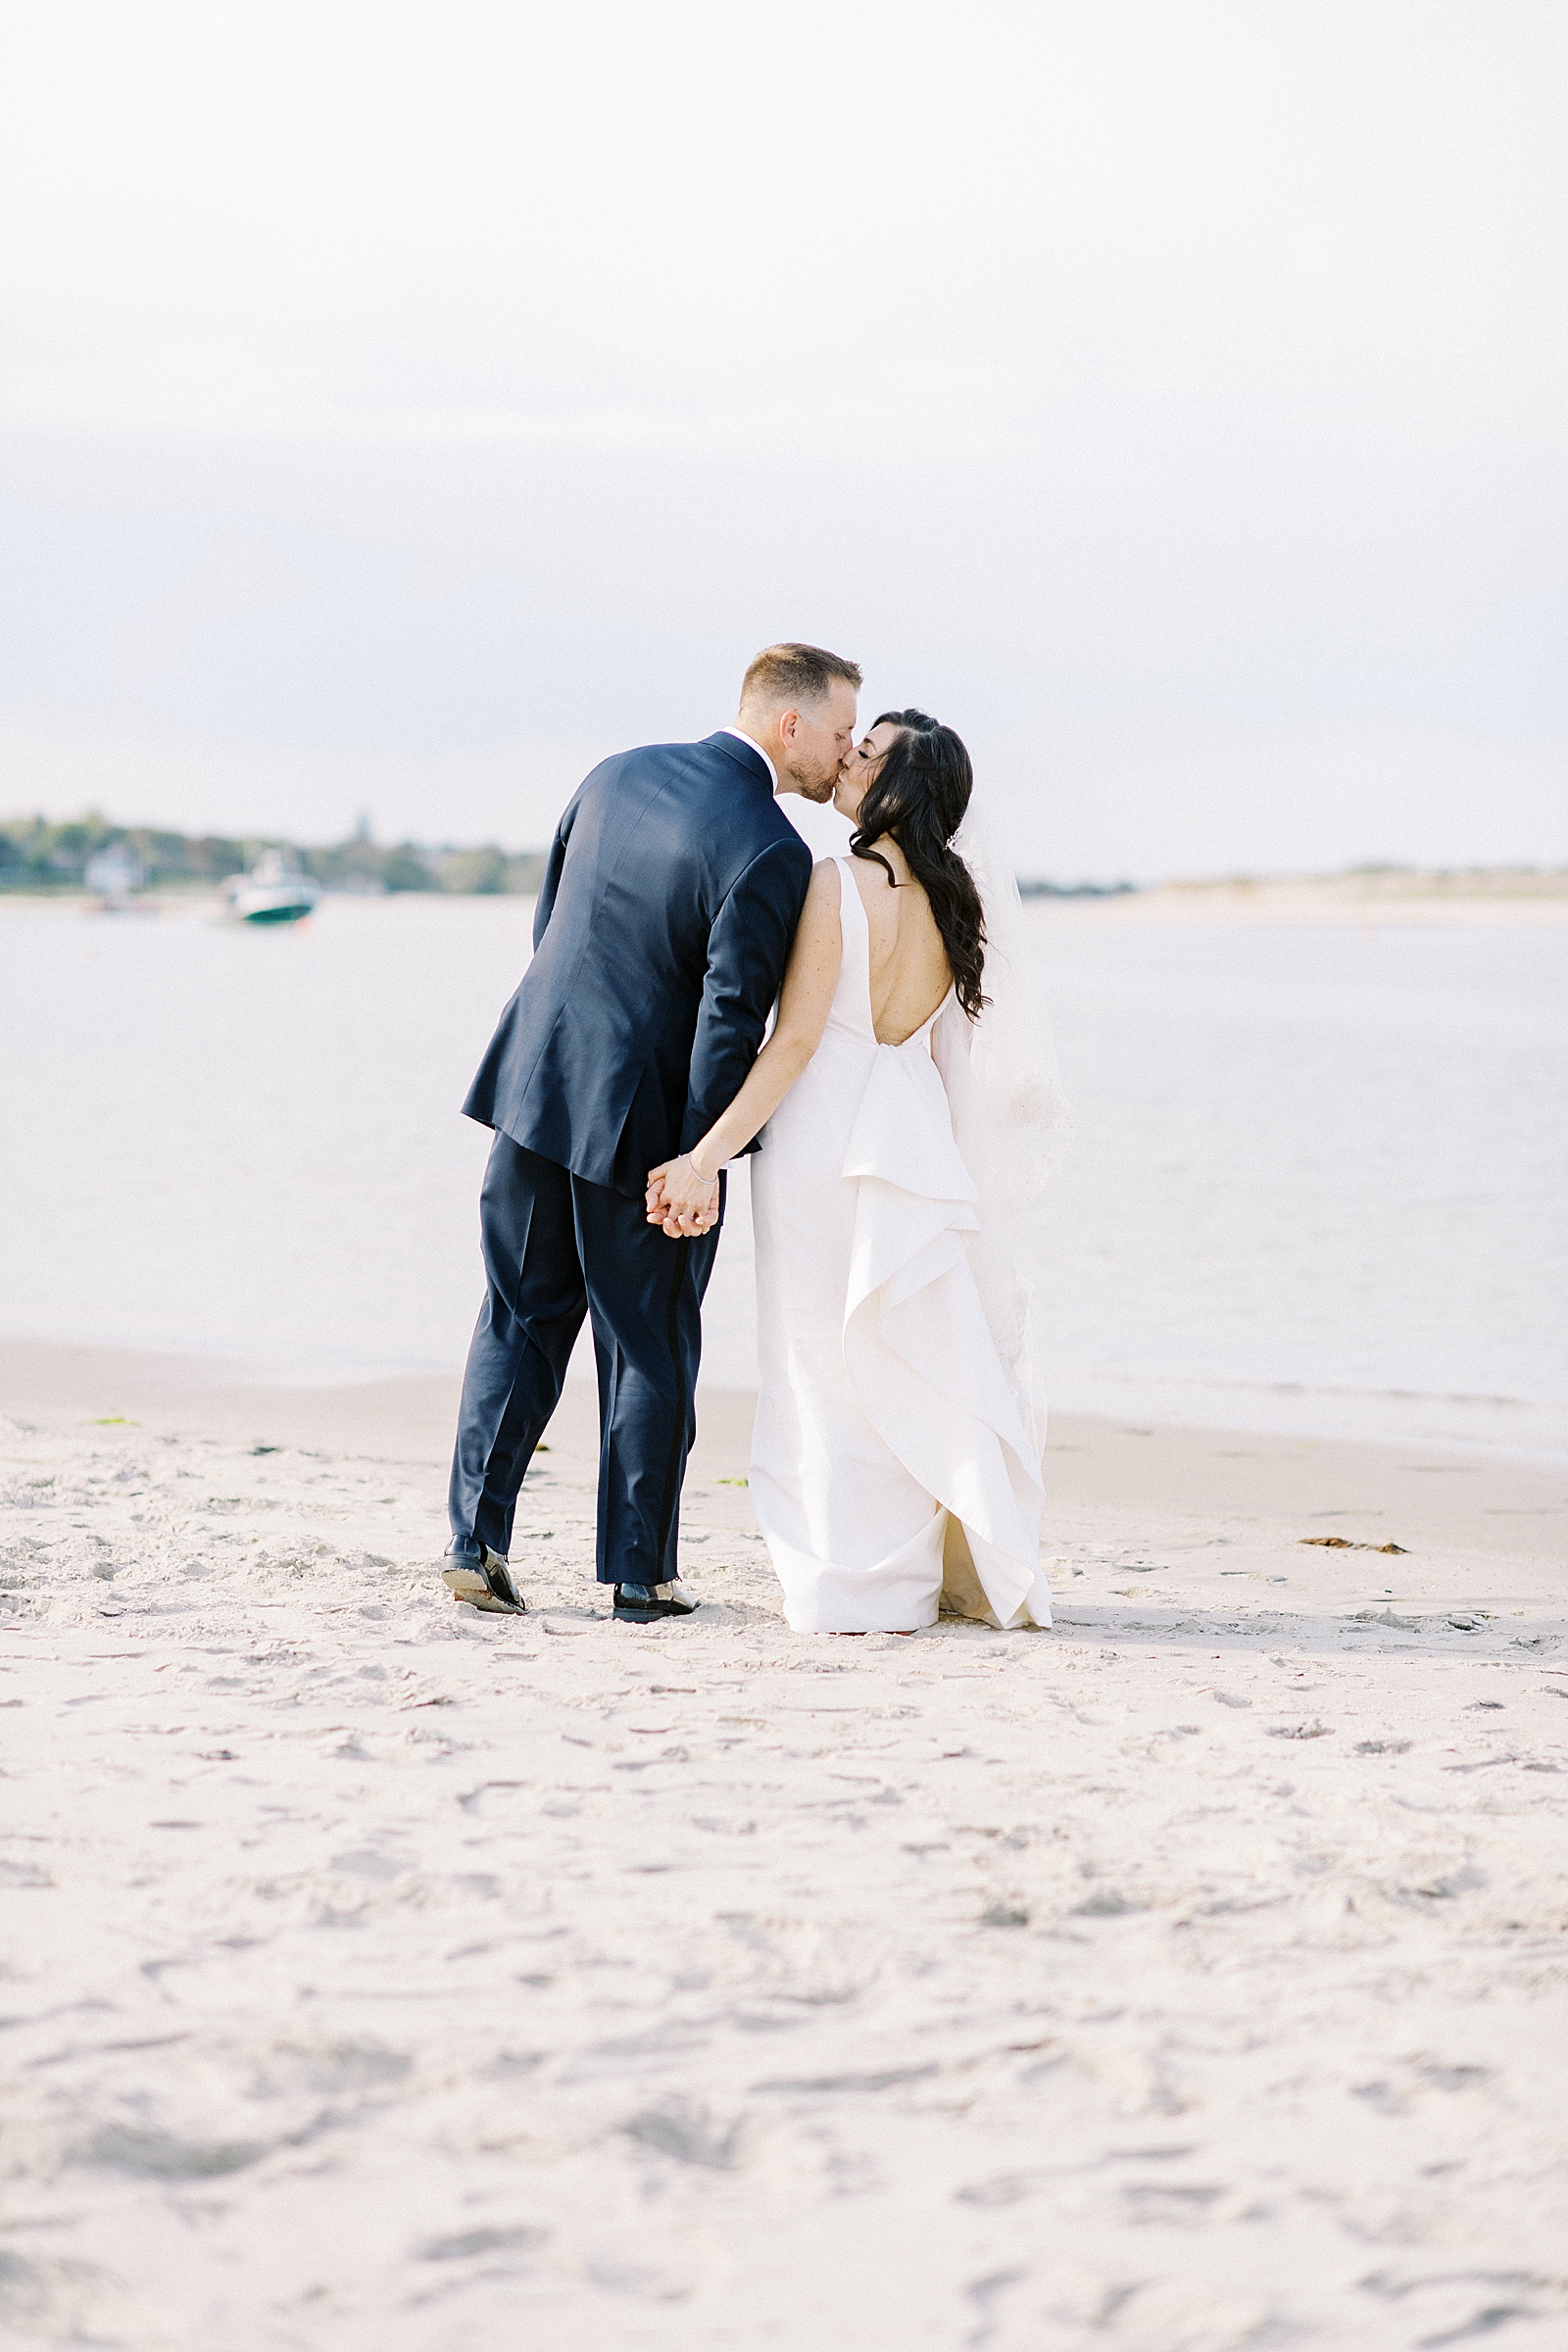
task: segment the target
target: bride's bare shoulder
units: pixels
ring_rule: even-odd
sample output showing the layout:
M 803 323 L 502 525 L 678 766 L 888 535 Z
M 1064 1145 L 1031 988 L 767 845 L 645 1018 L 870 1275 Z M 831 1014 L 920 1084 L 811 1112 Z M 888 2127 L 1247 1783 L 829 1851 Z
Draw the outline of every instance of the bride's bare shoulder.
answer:
M 841 962 L 843 934 L 838 873 L 832 859 L 816 862 L 792 947 L 784 987 L 780 1017 L 781 1026 L 799 1016 L 808 1030 L 814 1022 L 808 1052 L 815 1049 Z
M 797 960 L 822 947 L 831 945 L 836 955 L 841 928 L 840 875 L 835 861 L 831 858 L 815 861 L 796 936 L 793 954 Z

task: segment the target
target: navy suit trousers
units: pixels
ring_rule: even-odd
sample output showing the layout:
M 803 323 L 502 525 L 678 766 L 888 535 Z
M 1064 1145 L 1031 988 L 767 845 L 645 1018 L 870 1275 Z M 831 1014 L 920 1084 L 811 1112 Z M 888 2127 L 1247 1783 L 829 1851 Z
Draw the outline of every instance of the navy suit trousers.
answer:
M 647 1222 L 644 1201 L 583 1179 L 497 1132 L 481 1191 L 481 1239 L 488 1286 L 466 1363 L 449 1497 L 453 1535 L 476 1538 L 498 1554 L 509 1552 L 516 1499 L 530 1458 L 560 1398 L 568 1361 L 585 1313 L 591 1317 L 597 1362 L 601 1423 L 597 1571 L 600 1582 L 661 1583 L 677 1576 L 678 1503 L 686 1460 L 696 1434 L 694 1396 L 701 1346 L 700 1310 L 716 1252 L 717 1230 L 695 1240 L 672 1241 Z

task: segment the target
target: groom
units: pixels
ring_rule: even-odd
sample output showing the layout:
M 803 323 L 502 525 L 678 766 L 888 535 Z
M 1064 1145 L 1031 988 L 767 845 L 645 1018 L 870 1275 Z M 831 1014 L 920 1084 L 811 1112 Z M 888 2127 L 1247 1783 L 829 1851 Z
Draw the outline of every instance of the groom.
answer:
M 736 1094 L 760 1049 L 808 886 L 812 858 L 775 801 L 789 792 L 826 803 L 854 739 L 859 667 L 810 645 L 781 644 L 759 654 L 746 673 L 737 721 L 698 743 L 647 747 L 607 759 L 585 780 L 558 825 L 537 905 L 533 959 L 504 1013 L 463 1109 L 496 1132 L 481 1192 L 481 1236 L 488 1290 L 468 1352 L 449 1494 L 452 1539 L 442 1575 L 457 1598 L 482 1610 L 517 1612 L 525 1606 L 507 1558 L 522 1475 L 557 1403 L 584 1312 L 592 1321 L 602 1414 L 596 1575 L 614 1587 L 614 1617 L 641 1622 L 688 1615 L 696 1606 L 677 1587 L 678 1499 L 695 1423 L 701 1306 L 715 1253 L 723 1192 L 716 1183 L 688 1239 L 673 1247 L 646 1217 L 646 1170 L 692 1147 Z

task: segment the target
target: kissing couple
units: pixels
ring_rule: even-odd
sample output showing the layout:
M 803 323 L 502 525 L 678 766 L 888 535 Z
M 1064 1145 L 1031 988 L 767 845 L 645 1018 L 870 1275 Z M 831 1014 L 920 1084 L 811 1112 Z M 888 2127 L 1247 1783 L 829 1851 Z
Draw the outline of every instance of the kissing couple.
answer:
M 1030 1206 L 1061 1108 L 1026 982 L 1016 883 L 983 868 L 968 755 L 956 733 L 914 709 L 884 713 L 857 742 L 858 665 L 818 648 L 789 642 L 762 651 L 746 671 L 737 720 L 700 742 L 645 747 L 607 759 L 587 777 L 559 822 L 536 908 L 533 957 L 498 1027 L 463 1109 L 495 1132 L 480 1198 L 487 1291 L 466 1362 L 450 1489 L 449 1590 L 478 1609 L 518 1613 L 526 1603 L 507 1558 L 520 1483 L 558 1401 L 583 1315 L 593 1323 L 601 1416 L 596 1571 L 622 1621 L 680 1620 L 697 1609 L 678 1574 L 678 1511 L 695 1418 L 702 1308 L 723 1219 L 726 1162 L 751 1152 L 760 1380 L 749 1491 L 797 1632 L 910 1632 L 936 1622 L 940 1602 L 1007 1628 L 1052 1622 L 1041 1557 L 1043 1418 L 1035 1384 L 1024 1256 Z M 816 862 L 777 804 L 796 793 L 850 819 L 848 854 Z

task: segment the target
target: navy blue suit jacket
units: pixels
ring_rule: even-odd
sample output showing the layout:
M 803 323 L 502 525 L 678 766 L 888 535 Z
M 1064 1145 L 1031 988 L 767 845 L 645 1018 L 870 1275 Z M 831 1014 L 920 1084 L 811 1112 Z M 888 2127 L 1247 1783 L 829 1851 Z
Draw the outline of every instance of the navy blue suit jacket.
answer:
M 534 924 L 535 956 L 500 1021 L 464 1106 L 466 1114 L 594 1183 L 641 1197 L 648 1168 L 694 1145 L 738 1092 L 760 1048 L 810 881 L 811 854 L 776 805 L 763 760 L 734 736 L 721 731 L 699 743 L 644 747 L 606 760 L 584 781 L 561 820 L 551 849 Z

